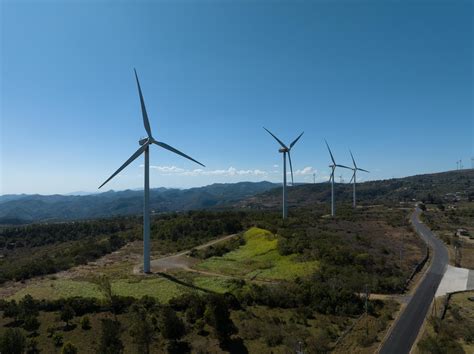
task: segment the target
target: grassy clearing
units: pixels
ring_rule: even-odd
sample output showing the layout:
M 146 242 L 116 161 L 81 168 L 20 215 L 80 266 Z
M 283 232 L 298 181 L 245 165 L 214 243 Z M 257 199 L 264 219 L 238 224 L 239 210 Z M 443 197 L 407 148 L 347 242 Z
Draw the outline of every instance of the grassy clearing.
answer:
M 234 280 L 228 278 L 218 277 L 202 276 L 198 276 L 193 279 L 193 284 L 197 287 L 208 290 L 213 292 L 220 293 L 230 292 L 237 287 Z
M 93 283 L 85 281 L 66 280 L 66 279 L 51 280 L 47 280 L 39 281 L 31 284 L 25 288 L 19 291 L 9 298 L 12 299 L 19 300 L 28 294 L 37 299 L 54 299 L 65 298 L 74 296 L 89 297 L 101 298 L 101 294 L 97 285 Z
M 277 237 L 268 231 L 254 227 L 245 232 L 244 236 L 246 244 L 220 257 L 212 257 L 197 265 L 198 269 L 235 276 L 239 276 L 252 279 L 290 280 L 300 276 L 309 275 L 317 269 L 318 265 L 318 261 L 304 262 L 296 262 L 296 255 L 282 256 L 278 253 L 277 246 L 278 241 Z
M 58 279 L 56 280 L 44 280 L 40 282 L 34 283 L 16 293 L 9 298 L 18 300 L 28 294 L 38 299 L 54 299 L 65 298 L 75 296 L 102 298 L 102 295 L 97 285 L 93 282 L 78 280 Z M 167 279 L 159 277 L 147 278 L 137 277 L 133 279 L 124 279 L 112 280 L 111 284 L 114 294 L 124 296 L 131 296 L 136 298 L 140 298 L 146 295 L 156 298 L 162 303 L 166 303 L 172 298 L 186 291 L 185 287 Z

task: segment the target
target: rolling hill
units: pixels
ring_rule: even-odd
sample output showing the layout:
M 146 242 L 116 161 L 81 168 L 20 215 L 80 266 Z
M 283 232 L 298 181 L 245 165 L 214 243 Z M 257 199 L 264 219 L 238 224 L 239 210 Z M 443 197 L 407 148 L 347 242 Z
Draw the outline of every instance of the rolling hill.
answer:
M 0 196 L 0 224 L 17 224 L 41 221 L 56 221 L 82 219 L 138 214 L 142 212 L 143 204 L 143 192 L 138 190 L 126 190 L 117 192 L 109 191 L 104 193 L 80 196 L 62 195 L 8 195 Z M 213 184 L 208 186 L 181 190 L 161 188 L 150 190 L 151 210 L 155 213 L 220 207 L 232 205 L 241 200 L 276 187 L 278 185 L 268 182 L 242 182 L 233 184 Z
M 357 184 L 357 201 L 361 204 L 386 204 L 402 202 L 410 202 L 416 200 L 435 202 L 474 198 L 474 169 L 469 169 L 411 176 L 402 178 L 372 181 Z M 330 203 L 331 193 L 330 183 L 322 183 L 298 185 L 287 188 L 289 205 L 307 206 L 316 203 Z M 281 188 L 276 188 L 248 198 L 237 203 L 238 207 L 259 209 L 274 208 L 281 205 Z M 335 183 L 336 202 L 352 202 L 353 185 L 346 183 Z
M 126 190 L 87 195 L 0 195 L 0 224 L 17 224 L 44 221 L 61 221 L 138 214 L 142 213 L 142 190 Z M 228 207 L 263 209 L 279 208 L 281 203 L 281 189 L 278 184 L 267 182 L 241 182 L 232 184 L 214 184 L 207 186 L 182 190 L 161 188 L 151 189 L 151 208 L 154 213 Z M 391 179 L 364 182 L 357 185 L 357 199 L 360 204 L 385 204 L 422 200 L 433 201 L 474 198 L 474 169 L 469 169 Z M 288 199 L 289 205 L 307 206 L 316 203 L 330 203 L 330 187 L 328 183 L 318 183 L 316 184 L 303 184 L 288 188 Z M 348 202 L 352 201 L 352 185 L 336 183 L 336 202 Z

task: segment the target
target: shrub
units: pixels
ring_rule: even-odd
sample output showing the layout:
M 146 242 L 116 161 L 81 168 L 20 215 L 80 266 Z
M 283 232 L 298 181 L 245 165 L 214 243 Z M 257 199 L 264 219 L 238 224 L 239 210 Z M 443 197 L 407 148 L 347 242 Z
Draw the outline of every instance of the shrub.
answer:
M 68 342 L 63 347 L 61 353 L 64 354 L 77 354 L 78 350 L 77 349 L 72 343 Z
M 89 316 L 85 316 L 81 318 L 80 323 L 81 327 L 83 330 L 87 330 L 91 328 Z
M 26 339 L 22 332 L 18 329 L 8 328 L 0 338 L 0 353 L 18 354 L 22 354 L 24 352 L 26 344 Z
M 159 318 L 158 324 L 160 331 L 164 338 L 169 339 L 179 339 L 184 333 L 184 325 L 180 318 L 176 314 L 176 313 L 171 307 L 165 306 L 161 311 Z
M 52 337 L 53 342 L 56 347 L 59 347 L 63 345 L 63 335 L 60 333 L 55 333 Z
M 60 315 L 60 319 L 65 322 L 66 322 L 66 326 L 69 327 L 69 321 L 73 319 L 75 315 L 75 311 L 73 309 L 70 305 L 66 304 L 63 308 Z
M 102 354 L 119 354 L 123 352 L 124 347 L 122 342 L 120 338 L 121 331 L 121 327 L 120 322 L 113 320 L 107 318 L 102 320 L 102 326 L 100 342 L 99 347 L 99 352 Z

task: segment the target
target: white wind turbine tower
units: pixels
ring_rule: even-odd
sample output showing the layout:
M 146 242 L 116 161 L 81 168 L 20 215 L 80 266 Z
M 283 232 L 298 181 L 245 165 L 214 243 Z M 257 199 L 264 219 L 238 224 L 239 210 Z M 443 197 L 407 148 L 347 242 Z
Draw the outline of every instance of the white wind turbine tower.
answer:
M 335 160 L 328 144 L 326 140 L 325 140 L 328 151 L 329 151 L 332 162 L 332 164 L 328 166 L 332 169 L 330 178 L 329 182 L 331 182 L 331 216 L 335 216 L 335 197 L 334 193 L 335 175 L 335 171 L 336 167 L 347 168 L 345 169 L 350 169 L 352 168 L 342 165 L 336 164 Z
M 287 180 L 286 171 L 286 157 L 287 153 L 290 166 L 292 185 L 294 184 L 293 175 L 291 156 L 290 152 L 292 148 L 296 143 L 300 139 L 304 132 L 303 132 L 291 143 L 289 147 L 288 147 L 279 139 L 272 133 L 264 127 L 264 128 L 281 146 L 279 152 L 283 154 L 283 219 L 287 218 L 287 211 L 286 188 L 286 178 Z
M 165 143 L 155 140 L 152 135 L 148 117 L 136 70 L 134 70 L 140 99 L 143 121 L 145 129 L 147 133 L 147 137 L 139 141 L 140 148 L 114 173 L 101 185 L 100 184 L 99 189 L 103 186 L 143 153 L 145 158 L 144 171 L 144 203 L 143 224 L 143 240 L 144 244 L 143 248 L 144 254 L 144 264 L 143 269 L 144 273 L 150 273 L 150 223 L 149 188 L 149 145 L 154 144 L 184 157 L 204 167 L 204 165 L 187 155 Z
M 352 168 L 353 172 L 353 173 L 350 183 L 353 181 L 353 208 L 356 208 L 356 173 L 357 171 L 361 171 L 365 172 L 370 173 L 370 172 L 357 166 L 355 160 L 351 151 L 349 149 L 353 163 L 354 167 Z

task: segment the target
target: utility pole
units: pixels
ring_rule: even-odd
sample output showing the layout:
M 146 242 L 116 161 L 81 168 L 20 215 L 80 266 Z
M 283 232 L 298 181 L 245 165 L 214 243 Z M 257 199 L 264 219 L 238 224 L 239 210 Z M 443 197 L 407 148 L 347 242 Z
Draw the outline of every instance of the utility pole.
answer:
M 365 284 L 365 306 L 366 330 L 366 336 L 367 338 L 369 333 L 368 320 L 368 303 L 369 295 L 368 288 L 368 284 Z
M 317 174 L 313 173 L 313 184 L 317 183 L 316 182 L 316 175 Z
M 402 244 L 399 251 L 400 269 L 401 268 L 402 268 L 403 251 L 403 244 Z

